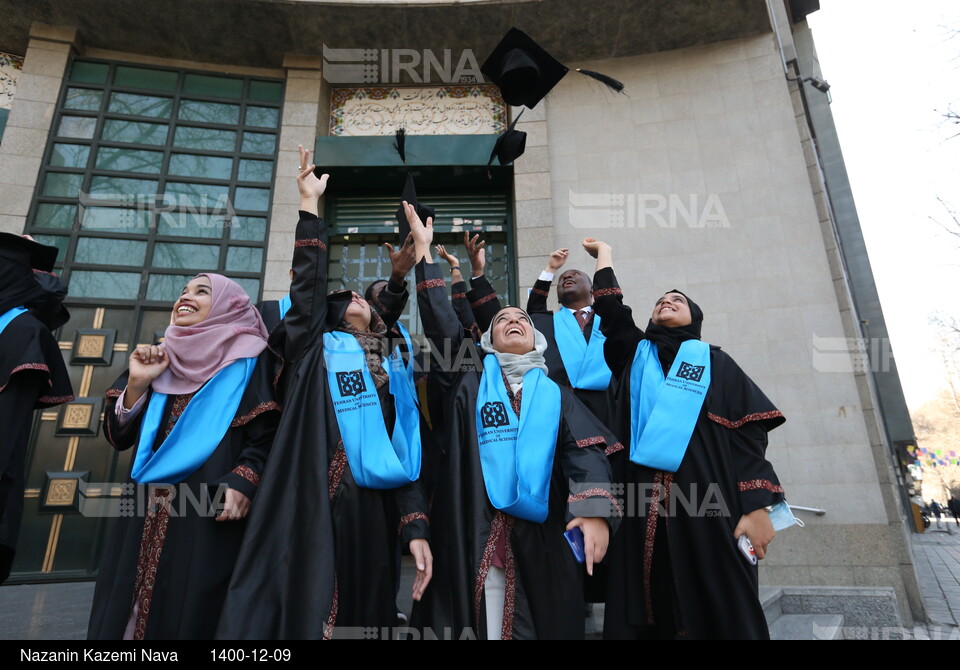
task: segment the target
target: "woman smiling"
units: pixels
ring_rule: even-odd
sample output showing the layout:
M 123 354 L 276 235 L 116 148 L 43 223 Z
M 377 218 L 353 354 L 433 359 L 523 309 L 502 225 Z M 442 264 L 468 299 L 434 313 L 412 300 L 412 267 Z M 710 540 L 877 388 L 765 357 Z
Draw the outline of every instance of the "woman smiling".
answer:
M 163 344 L 138 347 L 130 356 L 129 369 L 107 393 L 105 409 L 105 436 L 119 451 L 135 447 L 130 473 L 132 497 L 124 497 L 133 510 L 122 510 L 101 564 L 88 631 L 89 639 L 210 639 L 213 635 L 248 515 L 275 431 L 279 408 L 272 395 L 274 361 L 267 347 L 265 325 L 242 288 L 228 278 L 210 272 L 191 279 L 174 305 Z

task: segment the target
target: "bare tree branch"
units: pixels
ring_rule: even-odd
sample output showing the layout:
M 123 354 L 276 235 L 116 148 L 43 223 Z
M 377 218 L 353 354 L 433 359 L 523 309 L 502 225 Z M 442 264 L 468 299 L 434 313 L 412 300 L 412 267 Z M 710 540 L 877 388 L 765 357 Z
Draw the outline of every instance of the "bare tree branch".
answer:
M 939 201 L 946 211 L 951 220 L 952 225 L 945 224 L 931 216 L 927 218 L 941 226 L 945 231 L 954 236 L 960 237 L 960 218 L 958 218 L 956 210 L 942 198 L 937 195 L 937 200 Z

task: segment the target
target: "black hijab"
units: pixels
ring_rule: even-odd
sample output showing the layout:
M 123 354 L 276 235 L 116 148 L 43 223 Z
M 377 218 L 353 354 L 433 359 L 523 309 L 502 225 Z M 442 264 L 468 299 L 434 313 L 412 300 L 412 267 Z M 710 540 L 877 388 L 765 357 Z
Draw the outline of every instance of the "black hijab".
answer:
M 684 296 L 690 309 L 692 321 L 689 325 L 674 327 L 656 325 L 650 320 L 644 333 L 644 339 L 648 339 L 657 345 L 658 356 L 665 375 L 669 372 L 680 346 L 684 341 L 701 338 L 701 329 L 703 318 L 703 313 L 700 307 L 681 291 L 674 289 L 663 294 L 676 293 Z
M 29 309 L 52 330 L 64 324 L 69 318 L 69 314 L 61 304 L 67 293 L 65 285 L 52 272 L 58 251 L 56 247 L 42 244 L 24 237 L 8 233 L 0 233 L 0 315 L 16 307 L 23 306 Z
M 41 301 L 44 297 L 45 291 L 35 279 L 33 271 L 28 267 L 6 258 L 0 257 L 0 316 L 15 307 L 24 306 Z
M 368 368 L 378 389 L 387 383 L 389 379 L 387 372 L 382 368 L 382 361 L 389 356 L 387 337 L 387 328 L 378 311 L 371 306 L 369 331 L 360 331 L 346 321 L 345 314 L 352 300 L 353 292 L 349 290 L 331 292 L 327 297 L 328 305 L 327 323 L 330 330 L 338 330 L 353 335 L 357 340 L 364 352 Z
M 364 298 L 370 305 L 372 310 L 382 317 L 386 307 L 380 302 L 379 295 L 379 291 L 375 296 L 374 290 L 377 285 L 381 283 L 385 286 L 381 290 L 385 289 L 388 283 L 387 280 L 379 279 L 371 283 L 366 289 L 364 293 Z

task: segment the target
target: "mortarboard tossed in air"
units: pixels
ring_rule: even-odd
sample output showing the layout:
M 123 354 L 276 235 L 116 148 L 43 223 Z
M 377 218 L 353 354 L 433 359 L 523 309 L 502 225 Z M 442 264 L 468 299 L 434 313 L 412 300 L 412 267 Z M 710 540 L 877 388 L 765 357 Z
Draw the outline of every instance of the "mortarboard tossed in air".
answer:
M 481 68 L 482 75 L 499 87 L 505 101 L 512 106 L 524 106 L 533 109 L 569 71 L 568 67 L 559 62 L 525 33 L 515 27 L 510 29 L 486 60 Z M 488 166 L 496 156 L 502 166 L 522 156 L 525 148 L 526 133 L 514 129 L 519 115 L 499 137 L 491 153 Z M 624 88 L 622 83 L 611 77 L 590 70 L 576 69 L 581 73 L 602 82 L 616 92 L 622 93 Z
M 422 222 L 426 223 L 427 217 L 435 217 L 435 211 L 432 207 L 419 203 L 417 199 L 413 175 L 408 171 L 404 187 L 402 193 L 401 200 L 413 205 Z M 411 230 L 401 203 L 396 212 L 399 230 L 399 244 L 402 246 Z M 406 165 L 405 144 L 406 132 L 401 126 L 396 133 L 394 146 L 400 156 L 402 162 Z

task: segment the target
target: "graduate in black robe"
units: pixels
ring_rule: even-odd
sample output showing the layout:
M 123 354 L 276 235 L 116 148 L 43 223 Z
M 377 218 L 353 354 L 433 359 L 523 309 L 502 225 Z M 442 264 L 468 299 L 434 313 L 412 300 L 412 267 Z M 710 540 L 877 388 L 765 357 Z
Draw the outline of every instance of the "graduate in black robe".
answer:
M 553 276 L 564 266 L 569 253 L 569 249 L 559 249 L 550 254 L 547 267 L 535 283 L 528 296 L 527 309 L 537 329 L 545 335 L 548 345 L 545 355 L 550 377 L 559 384 L 573 388 L 575 394 L 614 434 L 611 409 L 616 387 L 616 380 L 611 374 L 604 388 L 583 388 L 574 386 L 566 369 L 557 342 L 555 330 L 555 315 L 546 307 Z M 592 284 L 588 275 L 576 269 L 568 269 L 558 276 L 556 291 L 561 310 L 570 310 L 579 324 L 584 341 L 589 345 L 594 334 L 597 318 L 593 305 Z M 598 361 L 605 367 L 605 361 Z
M 205 273 L 191 281 L 177 302 L 163 345 L 140 347 L 131 354 L 131 368 L 106 392 L 104 436 L 117 450 L 135 449 L 112 535 L 102 557 L 87 633 L 89 639 L 212 639 L 229 580 L 272 441 L 280 409 L 274 398 L 272 384 L 278 364 L 266 344 L 266 331 L 260 316 L 241 287 L 225 277 Z M 231 384 L 219 385 L 225 374 L 244 369 Z M 221 397 L 223 408 L 199 411 Z M 147 419 L 155 406 L 160 409 L 158 422 Z M 201 462 L 188 463 L 191 453 L 203 453 Z M 157 431 L 153 440 L 141 436 L 150 429 Z M 165 458 L 188 459 L 165 466 Z M 172 432 L 183 422 L 189 432 Z M 217 421 L 223 431 L 217 440 Z M 158 469 L 141 468 L 142 462 Z
M 441 463 L 431 516 L 435 562 L 433 579 L 419 605 L 415 605 L 412 623 L 430 637 L 495 639 L 575 639 L 584 637 L 583 567 L 576 561 L 563 532 L 575 526 L 583 528 L 587 547 L 587 571 L 603 557 L 608 539 L 619 519 L 619 503 L 610 491 L 610 468 L 602 450 L 615 441 L 571 393 L 545 378 L 542 354 L 546 344 L 521 309 L 509 308 L 499 311 L 481 342 L 482 350 L 499 364 L 503 353 L 504 392 L 511 399 L 498 420 L 508 421 L 507 412 L 519 419 L 522 409 L 538 411 L 531 385 L 547 394 L 537 383 L 556 388 L 558 422 L 556 443 L 549 445 L 550 456 L 538 464 L 550 486 L 539 522 L 500 510 L 490 502 L 478 443 L 477 408 L 485 373 L 479 352 L 473 348 L 474 365 L 461 365 L 445 371 L 450 380 L 452 398 L 443 439 L 448 451 Z M 411 229 L 418 238 L 417 292 L 422 321 L 433 346 L 450 339 L 457 350 L 465 334 L 451 308 L 439 267 L 430 261 L 429 247 L 432 230 L 421 223 L 412 208 L 408 209 Z
M 327 174 L 318 179 L 308 162 L 308 152 L 301 147 L 301 210 L 296 232 L 291 293 L 292 307 L 271 336 L 271 344 L 285 360 L 280 383 L 284 412 L 226 601 L 217 637 L 225 639 L 315 639 L 335 637 L 362 637 L 368 629 L 380 632 L 396 625 L 396 540 L 409 547 L 419 569 L 414 586 L 415 599 L 429 580 L 431 565 L 427 503 L 417 482 L 391 488 L 371 488 L 358 485 L 354 470 L 364 464 L 349 462 L 334 404 L 334 395 L 346 398 L 342 389 L 330 389 L 324 357 L 326 334 L 351 333 L 366 351 L 367 370 L 375 380 L 382 379 L 384 360 L 399 343 L 386 337 L 386 326 L 359 294 L 343 290 L 327 296 L 327 225 L 318 215 L 318 199 L 325 189 Z M 397 413 L 387 382 L 376 388 L 386 432 L 392 433 Z M 420 419 L 421 436 L 426 427 Z
M 544 354 L 550 378 L 562 386 L 570 387 L 576 396 L 618 440 L 616 444 L 609 446 L 606 453 L 613 455 L 623 448 L 616 430 L 613 412 L 616 389 L 616 377 L 610 373 L 603 356 L 604 337 L 602 328 L 597 328 L 601 320 L 593 308 L 592 282 L 587 274 L 577 269 L 566 269 L 557 278 L 556 294 L 560 306 L 556 314 L 548 310 L 547 301 L 553 278 L 564 266 L 569 256 L 569 249 L 562 248 L 554 251 L 548 258 L 547 266 L 533 286 L 528 297 L 527 308 L 537 330 L 543 334 L 549 346 Z M 581 370 L 597 376 L 593 379 L 574 385 L 566 368 L 557 340 L 556 327 L 563 310 L 569 311 L 578 325 L 584 341 L 589 349 L 592 341 L 596 358 L 590 359 L 586 352 L 578 352 L 573 346 L 567 353 L 567 359 L 584 366 Z M 585 580 L 585 595 L 589 603 L 605 601 L 607 565 L 600 565 L 595 574 Z M 606 385 L 596 383 L 599 376 L 605 376 Z
M 604 625 L 605 639 L 762 639 L 770 637 L 758 595 L 758 571 L 738 549 L 738 537 L 747 534 L 762 560 L 774 533 L 766 508 L 784 501 L 783 491 L 772 465 L 766 460 L 767 433 L 785 421 L 784 417 L 730 356 L 714 345 L 709 346 L 710 382 L 679 468 L 672 472 L 631 462 L 631 369 L 641 341 L 653 342 L 663 374 L 670 372 L 680 347 L 688 340 L 699 341 L 703 314 L 699 307 L 679 291 L 670 291 L 658 301 L 646 330 L 638 329 L 613 272 L 610 245 L 587 237 L 582 246 L 598 260 L 594 287 L 595 307 L 606 335 L 605 356 L 619 383 L 615 412 L 618 432 L 625 439 L 625 449 L 613 457 L 615 480 L 624 484 L 628 513 L 611 546 L 607 564 L 609 579 Z
M 472 289 L 468 290 L 459 267 L 459 260 L 439 244 L 436 252 L 447 261 L 451 268 L 450 298 L 457 318 L 464 331 L 464 338 L 461 343 L 471 340 L 478 343 L 501 304 L 485 273 L 485 243 L 478 234 L 472 236 L 467 231 L 464 235 L 464 244 L 471 262 L 471 281 Z M 421 348 L 416 357 L 417 388 L 422 388 L 421 398 L 425 398 L 426 416 L 433 437 L 443 435 L 445 431 L 445 417 L 451 396 L 450 377 L 442 372 L 464 355 L 464 349 L 445 349 L 431 348 L 432 356 L 425 357 Z M 412 236 L 408 236 L 405 245 L 397 252 L 388 244 L 394 271 L 389 282 L 380 280 L 368 287 L 367 298 L 388 324 L 396 321 L 406 308 L 409 297 L 405 277 L 415 264 Z M 434 466 L 446 452 L 446 445 L 441 441 L 430 439 L 429 467 L 424 470 L 424 491 L 428 498 L 432 498 L 434 487 Z M 476 300 L 476 311 L 470 302 Z
M 0 425 L 6 433 L 0 443 L 0 583 L 6 580 L 11 570 L 22 515 L 26 456 L 35 409 L 52 407 L 74 399 L 71 383 L 57 342 L 52 333 L 70 318 L 62 303 L 67 289 L 52 272 L 58 249 L 37 243 L 31 239 L 0 232 L 0 364 Z

